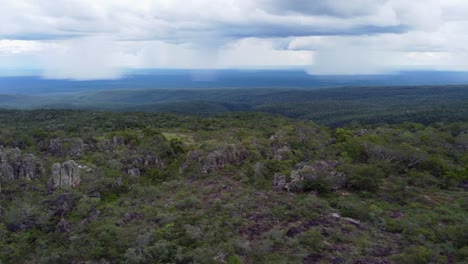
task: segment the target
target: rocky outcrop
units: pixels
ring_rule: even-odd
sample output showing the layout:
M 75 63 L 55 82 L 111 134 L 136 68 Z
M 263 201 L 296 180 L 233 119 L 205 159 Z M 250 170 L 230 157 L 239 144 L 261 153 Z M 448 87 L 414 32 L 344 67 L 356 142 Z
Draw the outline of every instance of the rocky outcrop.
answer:
M 230 144 L 204 155 L 200 150 L 196 150 L 188 152 L 186 161 L 182 164 L 181 169 L 189 169 L 192 165 L 196 165 L 201 167 L 201 173 L 207 173 L 214 172 L 218 170 L 223 168 L 228 165 L 232 165 L 236 166 L 241 165 L 243 161 L 247 159 L 249 155 L 249 151 L 245 148 L 241 146 Z
M 126 146 L 127 145 L 124 138 L 121 136 L 113 136 L 112 139 L 108 140 L 109 139 L 99 141 L 97 145 L 97 148 L 100 150 L 98 151 L 112 152 L 115 150 L 114 149 L 122 146 Z
M 189 169 L 190 165 L 194 163 L 199 163 L 201 164 L 203 157 L 203 153 L 199 150 L 192 150 L 194 151 L 190 151 L 187 153 L 187 157 L 184 163 L 182 164 L 181 169 L 185 170 L 188 169 Z
M 131 168 L 127 169 L 127 174 L 132 177 L 138 177 L 142 174 L 141 173 L 139 168 Z
M 321 161 L 302 163 L 296 165 L 294 170 L 290 174 L 289 178 L 278 173 L 274 175 L 274 180 L 273 185 L 281 189 L 285 189 L 289 191 L 304 191 L 306 183 L 310 183 L 316 181 L 320 181 L 326 184 L 333 190 L 337 190 L 346 185 L 346 178 L 345 174 L 336 170 L 338 163 L 338 161 L 328 160 L 326 161 Z
M 138 177 L 141 175 L 141 171 L 142 169 L 151 168 L 164 168 L 165 166 L 164 162 L 153 154 L 154 153 L 150 152 L 143 155 L 144 156 L 139 156 L 120 161 L 124 166 L 124 171 L 129 175 L 133 177 Z
M 112 142 L 114 146 L 118 146 L 125 145 L 125 141 L 123 137 L 122 136 L 116 137 L 118 136 L 113 136 Z
M 19 180 L 23 179 L 30 180 L 37 179 L 43 175 L 44 175 L 44 170 L 42 162 L 36 157 L 32 154 L 26 154 L 22 155 L 21 151 L 17 148 L 13 149 L 6 149 L 0 146 L 0 179 L 9 180 Z
M 58 163 L 54 163 L 51 170 L 51 177 L 48 183 L 49 188 L 54 189 L 64 187 L 70 187 L 74 188 L 74 187 L 78 186 L 81 180 L 80 175 L 80 167 L 75 161 L 71 160 L 63 163 L 62 164 Z
M 94 149 L 94 144 L 85 144 L 82 139 L 78 138 L 66 138 L 64 139 L 58 138 L 54 139 L 51 139 L 47 148 L 46 152 L 50 155 L 58 157 L 77 157 L 81 156 L 85 153 Z
M 287 182 L 286 181 L 286 176 L 283 175 L 279 173 L 275 173 L 274 178 L 274 187 L 275 185 L 278 189 L 282 189 L 285 188 Z
M 56 232 L 59 233 L 67 233 L 67 234 L 71 233 L 71 224 L 63 218 L 62 218 L 58 224 L 56 226 Z
M 287 143 L 280 147 L 278 149 L 277 145 L 276 147 L 272 147 L 273 157 L 275 159 L 280 161 L 288 159 L 289 156 L 291 155 L 292 151 L 291 147 Z
M 80 226 L 80 228 L 82 231 L 86 229 L 87 226 L 98 218 L 100 214 L 100 211 L 95 209 L 92 209 L 89 213 L 87 217 L 81 221 Z

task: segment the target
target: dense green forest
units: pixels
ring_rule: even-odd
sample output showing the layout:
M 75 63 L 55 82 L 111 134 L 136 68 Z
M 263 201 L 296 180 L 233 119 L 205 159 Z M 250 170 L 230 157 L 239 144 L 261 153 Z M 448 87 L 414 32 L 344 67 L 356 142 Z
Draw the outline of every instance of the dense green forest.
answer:
M 290 115 L 301 119 L 291 119 L 266 113 L 227 113 L 207 116 L 138 112 L 102 112 L 78 110 L 0 110 L 0 255 L 0 263 L 347 263 L 468 263 L 468 132 L 466 92 L 456 87 L 446 93 L 434 88 L 418 88 L 432 91 L 419 98 L 417 90 L 403 92 L 400 98 L 387 97 L 384 90 L 364 96 L 342 93 L 341 104 L 323 91 L 317 106 L 310 97 L 294 106 L 284 106 L 272 99 L 273 108 L 269 109 L 270 97 L 258 95 L 252 103 L 249 96 L 231 100 L 257 106 L 263 111 L 275 113 L 293 111 Z M 288 94 L 278 92 L 277 96 L 287 101 Z M 262 97 L 266 104 L 257 104 Z
M 454 86 L 383 87 L 356 87 L 317 89 L 269 89 L 263 88 L 247 89 L 174 89 L 120 90 L 108 90 L 88 92 L 74 92 L 39 96 L 13 95 L 0 95 L 0 108 L 27 109 L 79 109 L 117 111 L 165 112 L 187 115 L 214 116 L 221 113 L 238 112 L 259 112 L 282 115 L 287 117 L 308 120 L 336 128 L 353 123 L 378 124 L 396 124 L 408 121 L 420 123 L 427 125 L 437 122 L 468 122 L 468 86 Z

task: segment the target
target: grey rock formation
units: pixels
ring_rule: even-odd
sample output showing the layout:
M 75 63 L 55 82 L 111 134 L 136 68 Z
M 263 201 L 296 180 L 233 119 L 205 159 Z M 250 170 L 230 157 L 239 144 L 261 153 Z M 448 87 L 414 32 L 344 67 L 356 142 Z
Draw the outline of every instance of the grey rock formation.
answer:
M 131 168 L 127 170 L 127 174 L 132 177 L 139 177 L 141 173 L 139 169 L 137 168 Z
M 19 180 L 23 179 L 30 180 L 36 179 L 44 175 L 44 169 L 41 161 L 36 157 L 32 154 L 26 154 L 22 155 L 20 150 L 18 148 L 12 149 L 5 149 L 2 147 L 0 147 L 0 179 L 9 180 Z
M 247 158 L 249 154 L 248 150 L 242 147 L 237 146 L 233 145 L 227 145 L 222 148 L 214 151 L 208 154 L 206 158 L 202 162 L 202 172 L 207 173 L 216 171 L 224 167 L 229 164 L 236 166 L 241 164 Z
M 47 153 L 54 156 L 61 157 L 66 157 L 68 156 L 73 157 L 77 157 L 83 155 L 87 151 L 91 150 L 95 147 L 91 144 L 85 144 L 82 139 L 78 138 L 66 138 L 64 139 L 58 138 L 54 139 L 51 139 L 47 148 Z
M 81 221 L 80 226 L 81 231 L 85 230 L 87 226 L 98 218 L 100 214 L 100 211 L 95 209 L 91 210 L 86 218 Z
M 54 163 L 51 170 L 51 177 L 48 184 L 50 188 L 71 187 L 73 188 L 80 184 L 81 179 L 80 176 L 80 169 L 78 164 L 75 161 L 71 160 L 63 163 L 62 164 L 58 163 Z
M 346 183 L 346 175 L 343 173 L 336 170 L 338 163 L 338 161 L 328 160 L 326 161 L 319 161 L 303 163 L 297 164 L 295 168 L 291 173 L 288 182 L 284 182 L 284 189 L 291 191 L 302 191 L 304 181 L 314 181 L 319 180 L 326 183 L 332 188 L 330 189 L 337 190 L 343 187 Z M 275 173 L 274 186 L 280 186 L 279 182 L 283 183 L 283 179 L 278 178 Z
M 191 164 L 195 162 L 200 163 L 201 163 L 203 154 L 201 151 L 197 150 L 192 150 L 194 151 L 189 151 L 187 154 L 187 158 L 185 162 L 182 164 L 181 169 L 185 170 L 188 169 L 189 169 L 190 165 Z
M 58 224 L 56 226 L 56 232 L 61 233 L 71 233 L 71 224 L 63 218 L 62 218 Z
M 182 164 L 181 169 L 184 170 L 188 169 L 193 166 L 196 167 L 201 167 L 201 173 L 208 173 L 216 171 L 228 165 L 232 165 L 237 166 L 241 164 L 244 160 L 248 158 L 249 154 L 248 150 L 242 146 L 232 145 L 234 144 L 230 144 L 222 147 L 206 154 L 199 150 L 196 150 L 188 152 L 186 161 Z
M 118 136 L 114 136 L 112 140 L 113 145 L 117 146 L 121 145 L 125 145 L 125 141 L 123 137 L 122 136 L 116 137 Z
M 138 177 L 141 173 L 141 169 L 150 168 L 164 168 L 165 165 L 163 161 L 150 152 L 145 154 L 141 156 L 138 156 L 124 160 L 120 161 L 124 166 L 124 171 L 129 175 L 133 177 Z
M 283 175 L 279 173 L 275 173 L 274 178 L 274 183 L 273 183 L 277 188 L 282 189 L 286 186 L 286 176 Z

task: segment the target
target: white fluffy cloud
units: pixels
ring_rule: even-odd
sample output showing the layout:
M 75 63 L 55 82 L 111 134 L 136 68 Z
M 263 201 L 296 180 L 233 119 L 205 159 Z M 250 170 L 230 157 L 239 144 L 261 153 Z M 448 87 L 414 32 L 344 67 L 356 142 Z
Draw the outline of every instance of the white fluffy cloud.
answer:
M 2 0 L 0 11 L 0 69 L 39 67 L 47 78 L 96 79 L 118 77 L 124 68 L 194 68 L 265 67 L 303 65 L 312 73 L 333 74 L 377 73 L 396 70 L 415 69 L 468 70 L 467 51 L 468 2 L 461 0 L 350 0 L 346 1 L 332 0 L 315 1 L 297 0 L 286 1 L 278 0 L 199 0 L 185 1 L 163 0 L 58 0 Z

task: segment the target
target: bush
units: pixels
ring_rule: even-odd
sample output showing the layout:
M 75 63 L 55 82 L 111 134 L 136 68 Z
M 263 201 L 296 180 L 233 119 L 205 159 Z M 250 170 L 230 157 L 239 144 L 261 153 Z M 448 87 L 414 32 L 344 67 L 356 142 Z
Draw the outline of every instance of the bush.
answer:
M 381 169 L 371 165 L 367 165 L 361 164 L 363 165 L 352 165 L 348 166 L 347 170 L 348 180 L 348 185 L 352 188 L 356 190 L 375 192 L 379 189 L 379 186 L 384 177 L 384 174 Z
M 243 263 L 241 259 L 236 255 L 233 255 L 229 257 L 227 261 L 227 264 L 241 264 Z
M 431 263 L 432 256 L 433 254 L 432 250 L 427 248 L 423 246 L 413 246 L 405 249 L 403 253 L 393 258 L 396 263 L 407 264 L 422 264 Z

